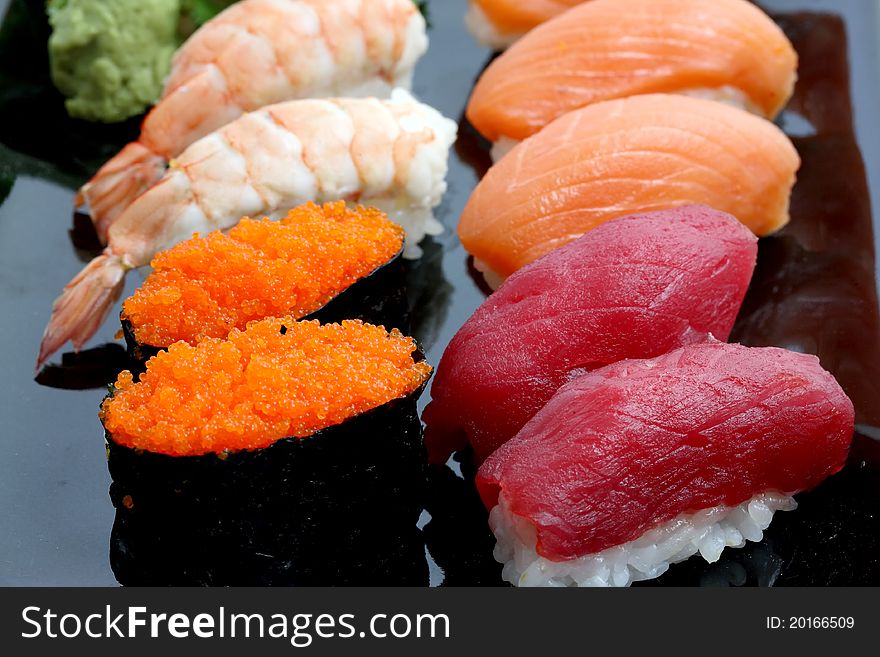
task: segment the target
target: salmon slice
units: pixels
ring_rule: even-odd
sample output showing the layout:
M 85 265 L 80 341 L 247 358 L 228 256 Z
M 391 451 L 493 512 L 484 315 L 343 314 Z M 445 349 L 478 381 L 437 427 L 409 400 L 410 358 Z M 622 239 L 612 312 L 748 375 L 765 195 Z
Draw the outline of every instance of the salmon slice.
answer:
M 795 148 L 781 130 L 768 121 L 728 105 L 684 96 L 656 94 L 599 103 L 567 114 L 519 145 L 490 169 L 473 192 L 461 216 L 458 231 L 460 240 L 490 281 L 502 278 L 612 218 L 691 204 L 704 204 L 733 215 L 759 236 L 773 232 L 788 222 L 789 196 L 800 161 Z
M 487 46 L 499 49 L 505 48 L 534 27 L 554 17 L 585 0 L 471 0 L 466 20 L 469 28 L 476 38 Z
M 476 85 L 467 108 L 467 118 L 482 135 L 493 142 L 524 139 L 567 112 L 596 102 L 648 93 L 676 93 L 693 94 L 729 101 L 769 118 L 775 117 L 791 96 L 796 78 L 797 54 L 780 28 L 762 11 L 746 0 L 592 0 L 573 8 L 535 28 L 489 66 Z

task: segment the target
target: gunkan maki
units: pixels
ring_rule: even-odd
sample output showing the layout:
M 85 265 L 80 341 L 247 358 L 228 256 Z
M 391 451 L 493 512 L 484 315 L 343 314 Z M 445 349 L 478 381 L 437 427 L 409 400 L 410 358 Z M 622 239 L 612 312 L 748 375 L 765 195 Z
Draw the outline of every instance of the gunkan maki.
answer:
M 232 328 L 244 329 L 248 322 L 266 317 L 294 316 L 298 319 L 317 319 L 323 323 L 355 319 L 408 333 L 409 325 L 402 257 L 404 230 L 376 208 L 349 207 L 342 201 L 321 205 L 309 203 L 293 209 L 279 221 L 244 219 L 227 233 L 216 231 L 204 236 L 196 236 L 158 254 L 151 263 L 153 270 L 136 292 L 122 304 L 121 320 L 128 351 L 139 368 L 152 355 L 178 341 L 194 344 L 207 337 L 223 338 Z
M 423 540 L 416 525 L 424 503 L 426 461 L 416 403 L 433 369 L 422 358 L 413 339 L 357 320 L 323 325 L 316 321 L 298 322 L 290 317 L 252 322 L 245 331 L 233 329 L 226 340 L 207 338 L 193 346 L 180 341 L 151 359 L 139 381 L 124 370 L 99 412 L 105 428 L 116 518 L 111 538 L 111 564 L 119 582 L 128 585 L 345 585 L 426 584 L 428 579 Z

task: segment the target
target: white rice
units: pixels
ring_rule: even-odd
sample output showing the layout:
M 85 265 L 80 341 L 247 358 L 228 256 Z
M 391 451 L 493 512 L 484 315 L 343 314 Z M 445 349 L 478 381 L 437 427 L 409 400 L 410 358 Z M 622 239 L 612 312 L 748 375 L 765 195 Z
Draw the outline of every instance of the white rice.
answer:
M 504 580 L 521 587 L 625 587 L 636 581 L 655 578 L 664 573 L 671 564 L 682 561 L 699 552 L 708 563 L 717 561 L 725 547 L 743 547 L 746 541 L 760 541 L 776 510 L 794 510 L 797 505 L 792 496 L 779 493 L 762 493 L 733 508 L 718 507 L 680 516 L 647 532 L 633 541 L 567 561 L 555 562 L 536 554 L 536 530 L 529 521 L 510 512 L 503 492 L 490 514 L 489 522 L 497 540 L 494 552 L 495 559 L 504 565 L 502 572 Z
M 720 102 L 749 112 L 759 116 L 764 117 L 764 113 L 762 109 L 751 100 L 741 89 L 728 85 L 724 85 L 719 87 L 705 87 L 686 89 L 675 93 L 681 95 Z
M 437 236 L 443 233 L 444 227 L 434 218 L 432 208 L 418 207 L 412 207 L 395 199 L 372 199 L 369 204 L 386 213 L 390 219 L 404 228 L 406 234 L 403 257 L 412 260 L 420 258 L 423 252 L 418 243 L 427 235 Z
M 482 274 L 486 283 L 493 291 L 498 289 L 505 279 L 490 268 L 488 264 L 478 258 L 474 258 L 474 268 Z
M 465 17 L 465 24 L 468 30 L 481 45 L 499 51 L 506 49 L 522 36 L 522 33 L 501 33 L 476 3 L 471 2 Z
M 513 149 L 521 141 L 505 136 L 501 136 L 497 141 L 493 142 L 490 153 L 493 163 L 497 162 Z
M 400 119 L 402 129 L 420 132 L 426 128 L 433 132 L 434 138 L 428 142 L 419 145 L 404 176 L 404 187 L 393 197 L 371 197 L 368 203 L 380 209 L 406 230 L 404 257 L 410 259 L 419 258 L 422 252 L 418 244 L 426 235 L 440 235 L 444 227 L 433 217 L 433 208 L 439 205 L 447 188 L 448 153 L 457 136 L 457 124 L 430 106 L 417 102 L 406 90 L 398 89 L 392 93 L 391 102 L 411 108 L 410 113 Z

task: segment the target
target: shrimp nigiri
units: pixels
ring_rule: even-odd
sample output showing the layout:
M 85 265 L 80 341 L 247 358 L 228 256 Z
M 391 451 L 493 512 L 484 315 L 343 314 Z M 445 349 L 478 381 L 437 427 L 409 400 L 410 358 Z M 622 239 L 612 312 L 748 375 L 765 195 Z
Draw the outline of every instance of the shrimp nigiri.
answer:
M 590 0 L 538 26 L 492 63 L 479 79 L 466 109 L 467 118 L 482 135 L 496 144 L 492 154 L 497 160 L 515 143 L 531 135 L 565 113 L 598 102 L 646 93 L 671 93 L 695 95 L 734 104 L 766 118 L 773 118 L 791 97 L 796 77 L 797 55 L 783 31 L 765 14 L 748 0 Z
M 416 62 L 427 49 L 425 21 L 411 0 L 244 0 L 228 8 L 193 34 L 176 53 L 160 100 L 144 119 L 139 139 L 125 146 L 78 191 L 75 204 L 87 203 L 99 238 L 105 243 L 109 227 L 137 197 L 161 178 L 169 161 L 194 142 L 249 111 L 290 99 L 374 95 L 387 98 L 394 87 L 408 88 Z
M 287 101 L 249 113 L 194 143 L 175 160 L 160 181 L 131 204 L 108 231 L 108 247 L 74 278 L 56 301 L 40 347 L 37 367 L 69 340 L 78 350 L 97 330 L 121 292 L 126 272 L 149 263 L 154 254 L 198 233 L 233 227 L 244 215 L 268 215 L 277 218 L 289 208 L 309 201 L 350 200 L 380 208 L 407 230 L 407 255 L 418 254 L 417 242 L 426 234 L 439 234 L 443 227 L 433 219 L 432 208 L 439 204 L 446 187 L 447 155 L 456 135 L 457 124 L 400 90 L 384 101 L 373 98 Z
M 483 45 L 499 51 L 507 48 L 531 29 L 585 0 L 470 0 L 469 8 L 464 20 L 471 34 Z

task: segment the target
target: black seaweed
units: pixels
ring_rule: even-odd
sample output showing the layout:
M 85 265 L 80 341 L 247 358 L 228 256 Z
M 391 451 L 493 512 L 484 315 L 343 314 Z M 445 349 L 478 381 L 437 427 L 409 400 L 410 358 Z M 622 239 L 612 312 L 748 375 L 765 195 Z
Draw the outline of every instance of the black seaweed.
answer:
M 405 334 L 410 335 L 410 321 L 405 279 L 405 268 L 401 250 L 393 258 L 353 284 L 316 311 L 300 319 L 317 320 L 323 324 L 340 322 L 347 319 L 358 319 L 370 324 L 383 326 L 388 330 L 395 328 Z M 138 373 L 143 372 L 147 360 L 165 348 L 138 343 L 129 320 L 122 314 L 120 319 L 127 352 L 133 363 L 131 370 Z
M 407 298 L 405 282 L 405 268 L 401 250 L 390 260 L 353 284 L 315 312 L 302 319 L 309 320 L 318 319 L 322 324 L 338 322 L 347 319 L 360 319 L 366 323 L 383 326 L 390 331 L 393 327 L 408 335 L 410 331 L 409 307 Z
M 157 354 L 165 348 L 161 348 L 139 343 L 134 335 L 133 327 L 130 321 L 121 313 L 120 318 L 123 336 L 126 344 L 126 352 L 132 363 L 129 369 L 134 373 L 139 374 L 145 371 L 145 367 L 146 361 Z
M 428 572 L 423 538 L 416 525 L 425 501 L 426 461 L 416 403 L 424 385 L 415 392 L 306 438 L 287 438 L 261 450 L 193 457 L 175 457 L 125 448 L 106 435 L 111 479 L 110 496 L 116 511 L 110 546 L 111 567 L 120 584 L 140 586 L 351 585 L 428 585 Z

